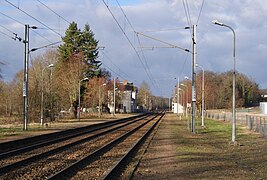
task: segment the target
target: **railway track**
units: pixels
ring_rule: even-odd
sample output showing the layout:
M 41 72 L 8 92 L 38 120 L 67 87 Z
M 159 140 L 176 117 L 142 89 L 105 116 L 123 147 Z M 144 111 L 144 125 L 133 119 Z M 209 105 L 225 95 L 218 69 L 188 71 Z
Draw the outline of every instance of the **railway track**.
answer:
M 104 177 L 105 174 L 101 173 L 94 174 L 99 171 L 103 172 L 107 172 L 114 161 L 117 159 L 115 154 L 123 149 L 129 149 L 137 140 L 141 138 L 146 131 L 159 122 L 162 116 L 160 114 L 141 116 L 106 125 L 88 130 L 86 134 L 85 130 L 74 135 L 68 135 L 65 137 L 60 137 L 61 140 L 54 140 L 53 143 L 41 142 L 44 146 L 38 145 L 36 149 L 26 148 L 28 151 L 21 151 L 20 149 L 18 154 L 14 155 L 13 151 L 17 151 L 13 149 L 12 153 L 4 152 L 5 154 L 9 154 L 9 158 L 2 158 L 0 161 L 0 178 L 5 179 L 60 179 L 74 177 L 74 179 L 88 177 Z M 104 170 L 103 163 L 99 162 L 102 157 L 104 161 L 112 162 L 108 167 L 108 170 Z M 89 167 L 91 174 L 84 170 L 89 166 L 95 166 L 101 170 L 92 171 L 91 167 Z M 109 153 L 112 153 L 107 158 L 103 158 Z M 124 155 L 127 150 L 123 150 Z M 96 164 L 98 163 L 102 164 L 101 166 Z M 104 163 L 105 165 L 109 163 Z

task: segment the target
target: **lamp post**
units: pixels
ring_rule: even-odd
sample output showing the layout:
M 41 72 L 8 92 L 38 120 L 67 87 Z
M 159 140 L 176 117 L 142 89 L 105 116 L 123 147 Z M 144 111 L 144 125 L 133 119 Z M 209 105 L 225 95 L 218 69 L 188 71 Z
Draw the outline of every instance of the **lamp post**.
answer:
M 233 50 L 233 91 L 232 114 L 232 142 L 235 143 L 236 141 L 236 118 L 235 101 L 235 83 L 236 79 L 235 64 L 235 52 L 236 46 L 235 48 L 236 44 L 236 36 L 235 32 L 233 28 L 223 23 L 216 20 L 211 21 L 216 25 L 222 26 L 230 29 L 233 33 L 233 41 L 234 45 Z
M 44 92 L 44 71 L 46 68 L 50 68 L 54 67 L 54 64 L 49 64 L 49 65 L 43 68 L 42 71 L 42 82 L 41 97 L 41 116 L 40 123 L 42 127 L 43 125 L 43 106 Z
M 116 111 L 115 105 L 115 101 L 116 93 L 115 95 L 116 91 L 116 80 L 114 76 L 114 83 L 113 96 L 113 108 L 114 108 L 113 112 L 113 116 L 115 116 L 115 109 Z
M 192 118 L 192 125 L 191 126 L 190 125 L 190 119 L 188 117 L 188 130 L 190 130 L 190 126 L 191 127 L 192 126 L 191 131 L 193 131 L 193 124 L 194 122 Z M 183 78 L 191 81 L 193 80 L 187 76 L 186 76 Z M 191 106 L 192 108 L 192 105 Z
M 187 85 L 186 85 L 182 83 L 181 82 L 181 86 L 187 87 L 186 88 L 186 119 L 188 116 L 188 111 L 187 113 L 188 108 L 187 104 L 188 106 L 188 89 Z
M 81 96 L 80 87 L 82 85 L 80 85 L 82 81 L 84 81 L 90 79 L 86 77 L 81 80 L 79 80 L 79 93 L 78 97 L 79 95 L 78 100 L 78 110 L 77 108 L 78 112 L 78 119 L 80 122 L 80 106 L 81 102 L 79 101 L 81 101 L 80 94 Z
M 205 109 L 204 102 L 204 68 L 198 64 L 196 64 L 196 67 L 198 67 L 202 69 L 202 127 L 204 127 L 204 107 Z
M 179 81 L 179 77 L 177 78 L 173 78 L 176 79 L 177 79 L 177 115 L 179 115 L 179 86 L 180 82 Z
M 101 93 L 100 89 L 101 87 L 107 85 L 105 83 L 99 86 L 99 111 L 98 115 L 99 119 L 101 116 L 101 112 L 102 108 L 101 103 L 102 105 L 101 100 Z
M 184 102 L 183 98 L 184 94 L 183 94 L 185 91 L 183 89 L 179 88 L 179 91 L 182 91 L 181 96 L 181 100 L 182 112 L 182 116 L 184 116 L 183 106 Z M 181 118 L 181 117 L 180 116 L 180 118 Z

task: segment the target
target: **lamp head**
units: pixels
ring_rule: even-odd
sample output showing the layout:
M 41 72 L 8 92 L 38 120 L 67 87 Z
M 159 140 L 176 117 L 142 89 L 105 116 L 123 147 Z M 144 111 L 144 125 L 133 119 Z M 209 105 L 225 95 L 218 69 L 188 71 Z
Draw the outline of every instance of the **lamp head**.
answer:
M 223 23 L 218 21 L 219 20 L 214 20 L 211 22 L 217 25 L 223 26 L 224 24 Z
M 48 68 L 53 67 L 54 67 L 54 64 L 51 64 L 47 66 Z

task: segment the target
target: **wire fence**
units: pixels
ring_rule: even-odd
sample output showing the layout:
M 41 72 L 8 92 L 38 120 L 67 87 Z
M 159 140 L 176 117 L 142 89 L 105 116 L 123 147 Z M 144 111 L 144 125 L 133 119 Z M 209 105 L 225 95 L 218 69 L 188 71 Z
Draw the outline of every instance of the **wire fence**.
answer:
M 265 137 L 267 137 L 267 115 L 263 115 L 246 113 L 236 113 L 236 122 L 239 124 L 246 126 L 249 130 L 257 132 L 261 134 Z M 207 110 L 205 114 L 207 118 L 221 120 L 225 121 L 232 122 L 232 113 L 228 112 L 224 112 L 209 110 Z

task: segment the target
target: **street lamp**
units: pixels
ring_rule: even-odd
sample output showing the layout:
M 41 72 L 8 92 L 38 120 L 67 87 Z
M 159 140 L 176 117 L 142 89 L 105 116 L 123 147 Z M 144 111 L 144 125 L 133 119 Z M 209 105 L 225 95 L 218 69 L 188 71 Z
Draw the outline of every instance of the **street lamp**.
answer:
M 49 64 L 49 65 L 43 68 L 42 71 L 42 83 L 41 98 L 41 121 L 40 122 L 42 127 L 43 125 L 43 106 L 44 92 L 44 76 L 43 78 L 44 74 L 44 70 L 47 68 L 51 68 L 54 67 L 54 64 Z
M 78 119 L 80 122 L 80 100 L 81 102 L 80 97 L 80 92 L 81 94 L 80 90 L 80 86 L 82 85 L 80 85 L 82 81 L 90 80 L 88 79 L 90 78 L 87 77 L 83 78 L 83 79 L 79 81 L 79 91 L 78 104 Z
M 177 95 L 178 93 L 177 100 L 177 115 L 179 115 L 179 86 L 180 82 L 179 81 L 179 77 L 177 78 L 173 78 L 176 79 L 177 79 Z
M 193 116 L 192 117 L 192 118 L 191 122 L 192 120 L 191 125 L 191 130 L 194 134 L 195 130 L 195 122 Z M 183 78 L 191 81 L 193 80 L 189 77 L 187 76 L 186 76 Z M 190 130 L 190 121 L 188 117 L 188 130 Z M 192 107 L 193 102 L 191 105 L 192 109 L 192 110 L 193 111 L 193 105 Z M 192 112 L 192 114 L 194 113 Z
M 99 111 L 98 115 L 99 119 L 101 115 L 101 109 L 102 111 L 101 104 L 102 104 L 101 101 L 101 93 L 100 89 L 101 87 L 106 85 L 106 83 L 105 83 L 99 86 Z
M 191 81 L 193 80 L 187 76 L 186 76 L 183 78 Z
M 186 93 L 187 91 L 186 96 L 186 119 L 188 116 L 188 105 L 187 107 L 188 103 L 188 89 L 187 85 L 183 84 L 182 82 L 181 85 L 182 86 L 186 87 Z
M 198 67 L 202 69 L 202 127 L 204 127 L 204 106 L 205 108 L 204 103 L 204 68 L 198 64 L 196 64 L 196 67 Z
M 235 105 L 235 85 L 236 77 L 235 73 L 236 75 L 235 68 L 235 52 L 236 36 L 235 32 L 233 28 L 223 23 L 216 20 L 214 20 L 211 22 L 217 25 L 222 26 L 223 26 L 230 29 L 233 33 L 233 39 L 234 43 L 233 52 L 233 100 L 232 104 L 233 102 L 232 113 L 232 142 L 235 143 L 236 139 L 236 116 L 235 112 L 236 114 Z
M 179 88 L 179 91 L 182 91 L 181 96 L 181 102 L 182 110 L 182 114 L 184 117 L 183 104 L 184 104 L 183 97 L 183 95 L 184 97 L 183 92 L 185 92 L 183 89 Z M 180 117 L 181 119 L 181 116 Z

